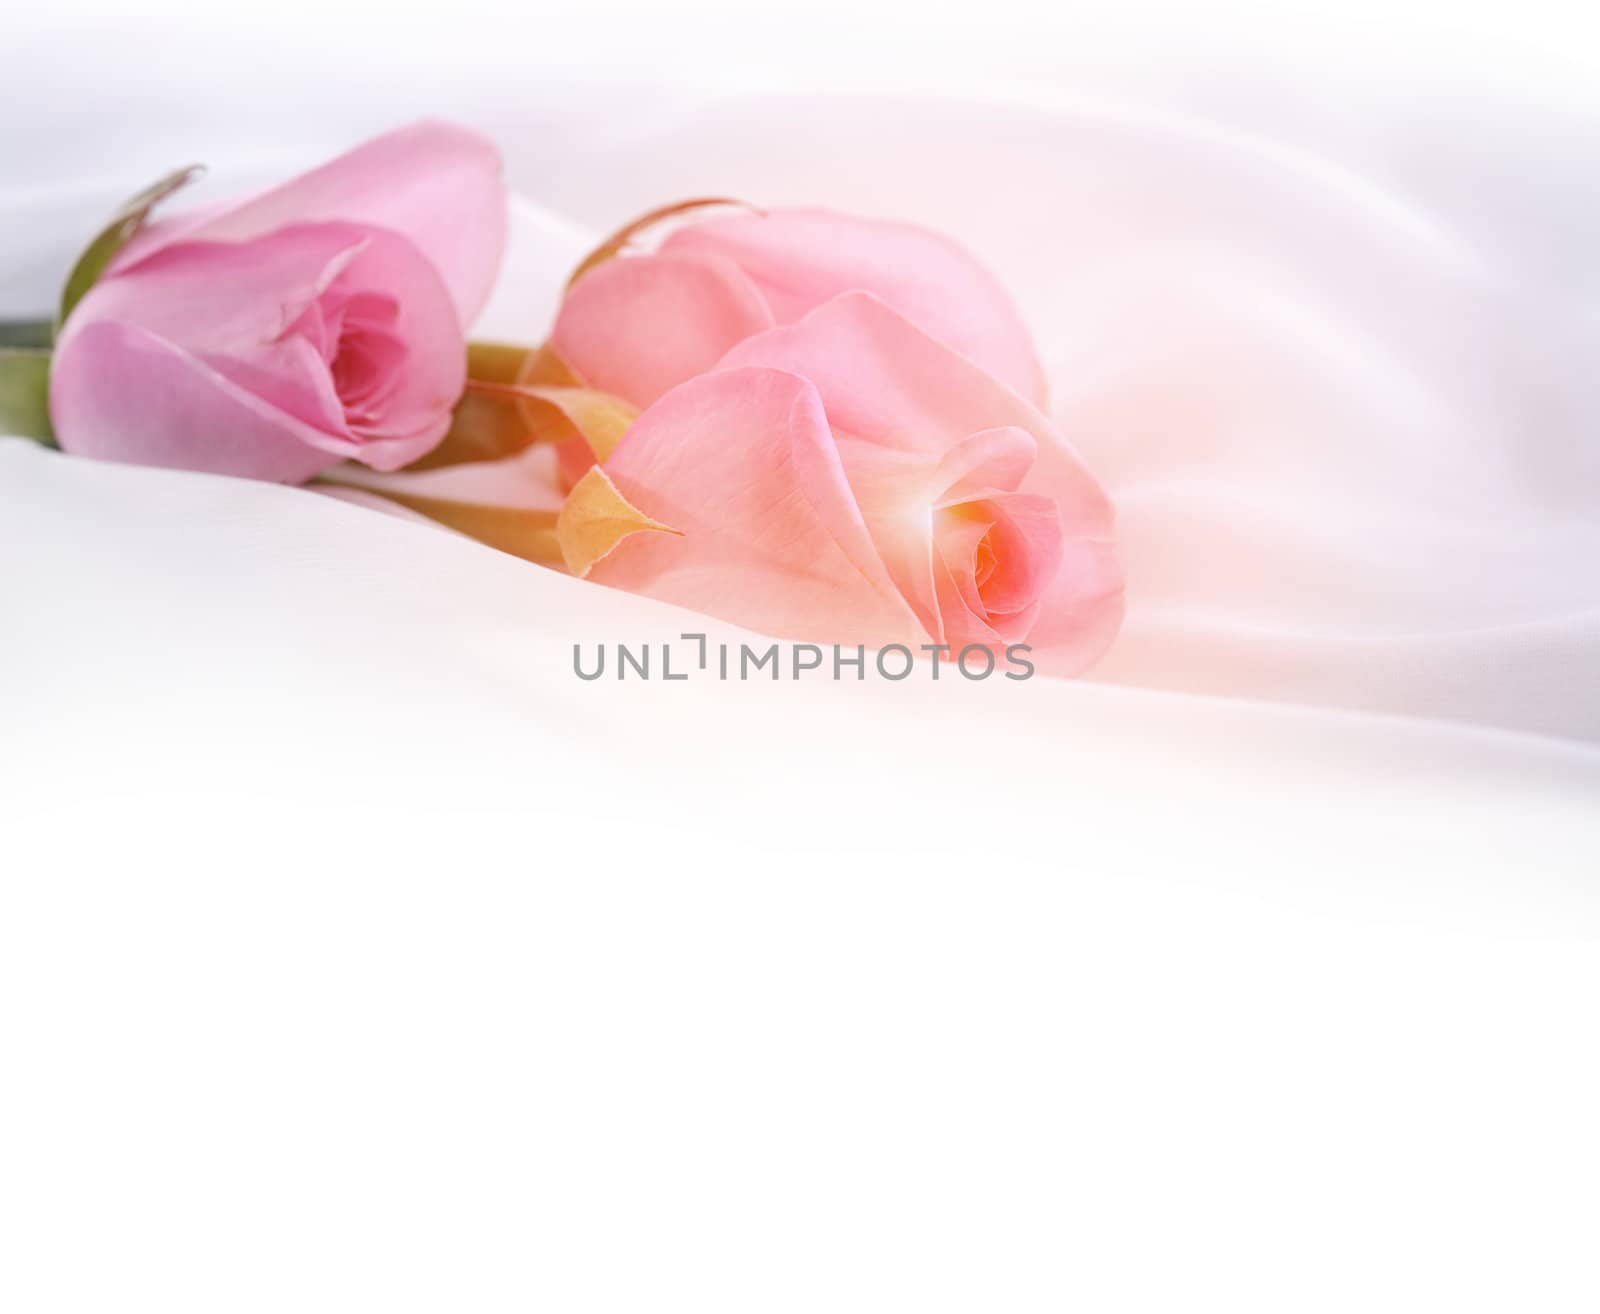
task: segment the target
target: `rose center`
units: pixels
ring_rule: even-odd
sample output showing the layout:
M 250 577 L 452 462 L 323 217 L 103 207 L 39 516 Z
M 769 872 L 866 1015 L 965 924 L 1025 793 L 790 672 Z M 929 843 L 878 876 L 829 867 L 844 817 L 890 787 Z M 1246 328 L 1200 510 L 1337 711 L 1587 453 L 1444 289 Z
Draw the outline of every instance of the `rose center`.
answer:
M 1038 496 L 1007 492 L 997 492 L 943 508 L 936 523 L 935 544 L 964 609 L 985 632 L 1011 642 L 1026 634 L 1061 560 L 1061 532 L 1055 503 Z M 946 625 L 952 620 L 947 610 Z
M 993 531 L 992 527 L 979 542 L 975 551 L 974 566 L 974 581 L 981 597 L 986 584 L 994 574 L 997 567 L 996 551 L 993 542 Z
M 357 427 L 377 424 L 384 404 L 399 385 L 409 349 L 397 330 L 399 306 L 393 297 L 363 291 L 323 308 L 330 331 L 324 338 L 323 352 L 336 393 L 349 424 Z

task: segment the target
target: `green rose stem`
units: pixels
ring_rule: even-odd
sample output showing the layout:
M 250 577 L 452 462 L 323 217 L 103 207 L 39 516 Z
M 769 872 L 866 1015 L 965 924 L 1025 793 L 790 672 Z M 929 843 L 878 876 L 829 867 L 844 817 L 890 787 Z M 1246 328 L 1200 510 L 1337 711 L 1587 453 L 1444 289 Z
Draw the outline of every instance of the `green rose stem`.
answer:
M 352 489 L 388 500 L 500 551 L 538 564 L 565 568 L 557 528 L 559 512 L 471 503 L 404 492 L 381 484 L 340 477 L 336 471 L 312 479 L 313 485 Z
M 53 324 L 48 320 L 0 321 L 0 433 L 33 439 L 49 446 L 55 446 L 48 410 L 48 385 Z

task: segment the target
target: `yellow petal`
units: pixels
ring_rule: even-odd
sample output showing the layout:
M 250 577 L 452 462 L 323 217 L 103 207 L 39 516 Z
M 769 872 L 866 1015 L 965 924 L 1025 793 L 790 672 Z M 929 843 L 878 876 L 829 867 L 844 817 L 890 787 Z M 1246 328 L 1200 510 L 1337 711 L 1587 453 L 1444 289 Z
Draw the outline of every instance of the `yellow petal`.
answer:
M 485 380 L 497 382 L 507 381 L 526 386 L 582 386 L 583 382 L 548 342 L 526 353 L 521 368 L 510 380 Z
M 575 433 L 586 441 L 598 462 L 606 461 L 638 414 L 638 410 L 623 400 L 607 393 L 580 387 L 528 386 L 517 389 L 524 401 L 540 403 L 553 408 Z M 553 418 L 547 413 L 539 414 L 537 407 L 524 406 L 524 413 L 533 419 L 541 440 L 548 437 L 557 440 L 571 435 L 551 432 L 546 427 Z
M 555 532 L 568 569 L 575 576 L 584 577 L 595 563 L 605 557 L 626 537 L 636 532 L 653 531 L 677 534 L 681 532 L 646 516 L 625 499 L 599 465 L 589 468 L 574 486 L 558 516 Z
M 610 453 L 638 412 L 620 399 L 581 386 L 575 374 L 548 345 L 534 349 L 499 343 L 469 344 L 469 375 L 466 390 L 453 412 L 451 428 L 438 446 L 405 468 L 421 472 L 465 463 L 503 459 L 538 443 L 583 438 L 601 461 Z

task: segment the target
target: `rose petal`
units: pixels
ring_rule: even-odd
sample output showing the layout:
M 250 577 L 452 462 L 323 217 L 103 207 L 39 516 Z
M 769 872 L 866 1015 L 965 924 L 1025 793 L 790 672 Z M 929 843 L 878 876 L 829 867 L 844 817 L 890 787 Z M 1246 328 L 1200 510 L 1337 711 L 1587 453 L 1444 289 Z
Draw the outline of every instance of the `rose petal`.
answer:
M 1063 541 L 1063 563 L 1043 600 L 1035 623 L 1026 638 L 1035 651 L 1040 672 L 1071 677 L 1085 672 L 1103 655 L 1118 633 L 1125 609 L 1123 575 L 1110 538 L 1074 537 L 1069 534 Z
M 771 329 L 736 346 L 720 362 L 722 368 L 758 366 L 788 370 L 811 380 L 822 394 L 831 425 L 857 437 L 888 446 L 943 455 L 977 432 L 1011 426 L 1031 434 L 1038 447 L 1024 490 L 1051 494 L 1063 505 L 1064 523 L 1079 530 L 1109 533 L 1113 515 L 1109 499 L 1055 426 L 1035 407 L 992 376 L 951 351 L 875 296 L 857 292 L 836 297 L 793 325 Z
M 371 419 L 351 418 L 351 429 L 362 441 L 355 458 L 378 470 L 395 470 L 419 458 L 441 441 L 449 426 L 452 410 L 466 383 L 466 344 L 459 320 L 453 315 L 450 293 L 434 266 L 406 239 L 381 230 L 366 230 L 366 241 L 338 282 L 353 289 L 380 289 L 396 303 L 398 315 L 388 332 L 406 349 Z
M 604 470 L 596 466 L 589 469 L 577 482 L 560 510 L 556 526 L 558 541 L 563 562 L 570 573 L 581 578 L 587 575 L 595 563 L 605 558 L 625 539 L 635 534 L 646 532 L 677 534 L 682 532 L 645 516 L 621 495 Z
M 738 265 L 766 297 L 779 324 L 792 323 L 842 292 L 871 292 L 937 339 L 990 372 L 1037 406 L 1044 404 L 1046 382 L 1025 323 L 1001 283 L 960 244 L 943 235 L 911 225 L 850 216 L 819 209 L 785 209 L 762 214 L 735 213 L 704 220 L 675 231 L 661 246 L 664 253 L 725 257 Z
M 725 260 L 658 256 L 614 259 L 594 268 L 574 285 L 562 304 L 551 338 L 555 351 L 591 387 L 620 397 L 643 409 L 671 388 L 713 367 L 734 344 L 774 324 L 763 300 L 736 268 Z
M 961 607 L 944 607 L 945 637 L 953 642 L 971 633 L 981 634 L 984 642 L 991 637 L 978 582 L 978 561 L 986 554 L 985 541 L 993 525 L 993 516 L 970 504 L 941 509 L 935 517 L 934 537 L 936 578 L 941 589 L 947 583 L 959 596 Z
M 605 471 L 627 502 L 651 518 L 681 531 L 681 536 L 632 534 L 592 568 L 589 578 L 693 608 L 778 637 L 854 643 L 902 642 L 921 630 L 883 569 L 849 488 L 815 390 L 804 380 L 777 370 L 743 369 L 702 376 L 667 394 L 637 419 L 606 464 Z
M 438 271 L 449 290 L 461 325 L 467 326 L 486 302 L 499 268 L 506 241 L 508 216 L 500 153 L 488 138 L 461 125 L 426 120 L 374 139 L 309 172 L 247 200 L 194 215 L 179 215 L 152 225 L 124 249 L 110 272 L 123 272 L 178 239 L 249 240 L 288 224 L 341 221 L 385 227 L 407 238 Z
M 255 397 L 182 349 L 140 327 L 99 320 L 83 327 L 56 353 L 52 371 L 50 404 L 53 424 L 64 449 L 74 454 L 113 461 L 197 470 L 282 482 L 300 482 L 356 453 L 356 443 L 326 433 Z
M 1008 425 L 1025 430 L 1040 444 L 1040 459 L 1053 458 L 1053 450 L 1075 465 L 1077 459 L 1040 411 L 992 375 L 950 349 L 875 295 L 852 291 L 832 299 L 793 324 L 772 329 L 736 345 L 720 363 L 729 368 L 754 365 L 786 369 L 813 380 L 821 392 L 832 424 L 858 437 L 886 445 L 940 456 L 975 432 Z M 1103 496 L 1096 499 L 1100 513 L 1106 510 Z
M 1015 490 L 1030 472 L 1036 460 L 1038 443 L 1026 430 L 1012 425 L 974 432 L 944 454 L 933 474 L 933 481 L 938 490 L 938 505 L 952 505 L 987 493 Z
M 164 248 L 125 273 L 103 279 L 88 292 L 67 324 L 59 348 L 66 351 L 76 334 L 95 322 L 110 321 L 141 327 L 177 346 L 286 413 L 335 435 L 347 436 L 342 410 L 314 336 L 286 332 L 293 326 L 321 327 L 316 302 L 357 256 L 368 239 L 364 231 L 346 224 L 295 227 L 250 243 L 184 242 Z

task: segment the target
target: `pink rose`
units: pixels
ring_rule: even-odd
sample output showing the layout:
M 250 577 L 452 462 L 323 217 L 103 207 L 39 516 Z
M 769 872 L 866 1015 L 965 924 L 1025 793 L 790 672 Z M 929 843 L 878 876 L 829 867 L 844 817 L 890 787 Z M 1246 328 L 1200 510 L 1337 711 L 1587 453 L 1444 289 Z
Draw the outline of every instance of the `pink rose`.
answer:
M 919 229 L 809 210 L 715 219 L 678 230 L 653 255 L 625 256 L 596 267 L 573 286 L 558 316 L 551 343 L 583 382 L 644 409 L 596 473 L 585 474 L 565 513 L 571 542 L 588 516 L 596 527 L 576 564 L 591 579 L 713 614 L 778 637 L 855 644 L 1031 645 L 1040 670 L 1076 674 L 1105 651 L 1121 622 L 1123 586 L 1112 543 L 1112 511 L 1105 494 L 1043 412 L 1044 382 L 1027 330 L 1001 286 L 961 247 Z
M 506 203 L 497 151 L 485 138 L 458 126 L 427 121 L 381 137 L 295 180 L 238 204 L 163 220 L 136 236 L 71 313 L 56 347 L 50 382 L 50 412 L 57 439 L 69 452 L 111 460 L 202 470 L 279 481 L 302 481 L 345 459 L 392 471 L 431 450 L 444 436 L 465 382 L 465 332 L 493 286 L 506 236 Z

